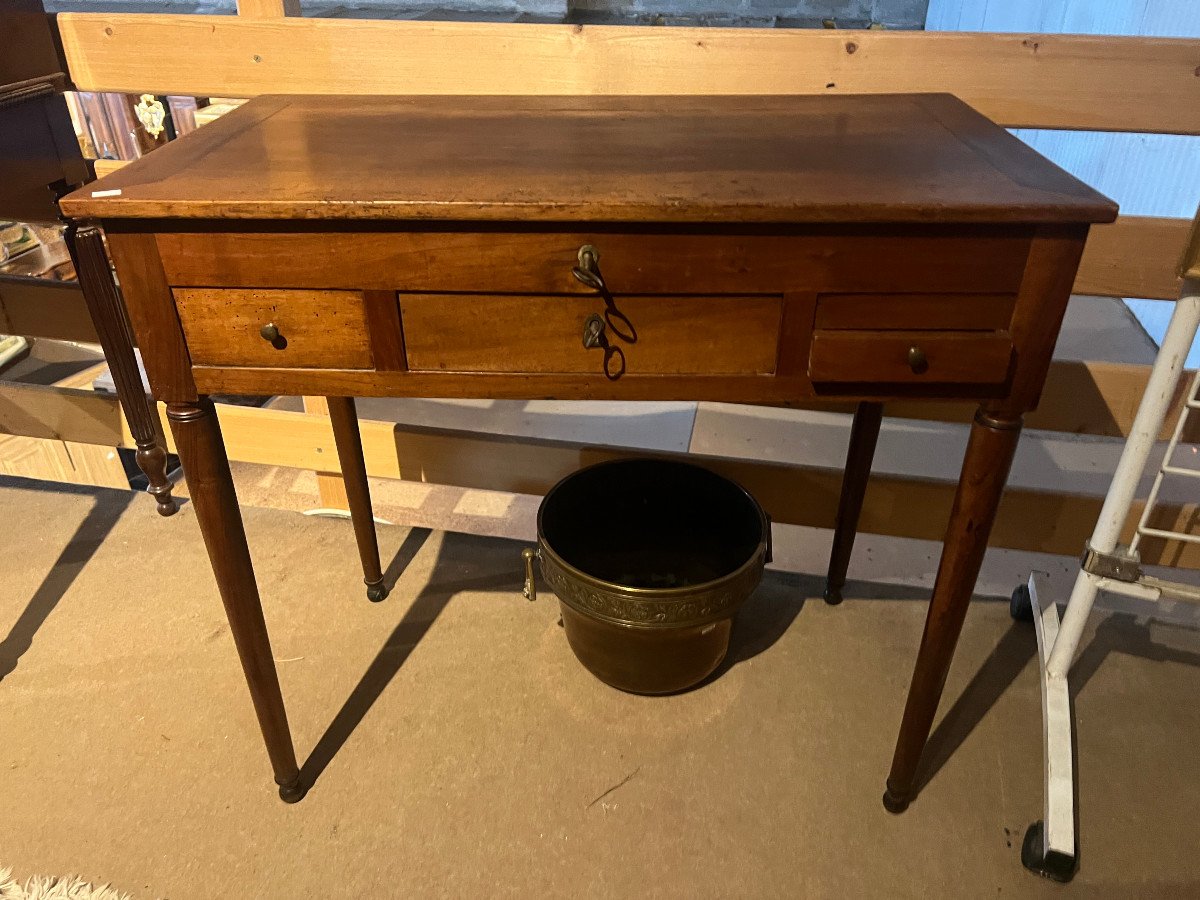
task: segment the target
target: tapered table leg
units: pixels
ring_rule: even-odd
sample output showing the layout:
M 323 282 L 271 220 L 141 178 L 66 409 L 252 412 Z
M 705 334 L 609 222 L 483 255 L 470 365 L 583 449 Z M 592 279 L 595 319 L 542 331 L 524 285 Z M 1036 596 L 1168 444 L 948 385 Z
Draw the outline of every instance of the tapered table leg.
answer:
M 882 421 L 882 404 L 877 402 L 860 402 L 854 415 L 841 491 L 824 597 L 829 605 L 842 603 L 842 589 L 845 583 L 850 559 Z
M 374 602 L 382 601 L 389 593 L 384 584 L 364 457 L 354 400 L 348 397 L 327 397 L 327 401 L 357 544 L 363 569 L 368 599 Z
M 891 813 L 903 812 L 913 796 L 920 759 L 930 732 L 962 625 L 985 553 L 989 536 L 1019 438 L 1021 426 L 1021 416 L 993 414 L 981 408 L 975 417 L 945 537 L 943 550 L 884 797 L 884 805 Z
M 132 329 L 112 275 L 100 230 L 91 224 L 78 228 L 73 225 L 67 228 L 65 239 L 73 259 L 81 288 L 114 381 L 118 397 L 136 444 L 135 461 L 150 483 L 147 491 L 155 497 L 157 511 L 165 517 L 174 514 L 178 507 L 172 496 L 172 486 L 166 474 L 166 452 L 159 443 L 154 402 L 146 394 L 134 355 Z
M 205 396 L 195 403 L 168 405 L 167 412 L 199 524 L 217 582 L 282 799 L 290 803 L 302 799 L 306 790 L 301 781 L 242 520 L 217 417 L 212 402 Z

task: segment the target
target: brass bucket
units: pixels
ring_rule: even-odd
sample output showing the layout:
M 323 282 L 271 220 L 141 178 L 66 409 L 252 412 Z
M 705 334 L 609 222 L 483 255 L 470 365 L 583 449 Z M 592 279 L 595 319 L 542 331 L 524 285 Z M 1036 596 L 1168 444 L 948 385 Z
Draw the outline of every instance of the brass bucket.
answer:
M 544 498 L 538 514 L 538 548 L 526 550 L 526 597 L 535 599 L 533 560 L 539 558 L 542 576 L 558 597 L 568 642 L 581 663 L 602 681 L 620 689 L 642 695 L 677 692 L 699 683 L 714 671 L 726 656 L 734 615 L 757 586 L 770 555 L 770 523 L 758 502 L 739 485 L 698 465 L 651 459 L 633 459 L 602 463 L 576 472 L 559 482 Z

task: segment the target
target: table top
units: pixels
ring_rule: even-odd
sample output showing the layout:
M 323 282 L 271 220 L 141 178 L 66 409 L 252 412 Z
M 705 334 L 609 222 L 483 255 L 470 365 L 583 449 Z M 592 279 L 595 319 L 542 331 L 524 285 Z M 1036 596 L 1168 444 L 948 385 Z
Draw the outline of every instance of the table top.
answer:
M 719 223 L 995 223 L 1108 222 L 1115 218 L 1118 207 L 950 94 L 837 96 L 647 97 L 476 97 L 264 96 L 63 199 L 67 216 L 109 218 L 190 218 Z

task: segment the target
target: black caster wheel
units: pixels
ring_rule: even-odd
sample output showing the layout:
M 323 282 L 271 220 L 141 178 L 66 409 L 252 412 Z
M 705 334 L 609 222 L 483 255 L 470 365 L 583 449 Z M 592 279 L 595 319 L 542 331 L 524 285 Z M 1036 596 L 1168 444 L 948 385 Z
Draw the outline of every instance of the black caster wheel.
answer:
M 296 780 L 288 784 L 279 785 L 279 797 L 286 803 L 292 804 L 297 803 L 304 798 L 307 792 L 307 788 L 298 776 Z
M 828 584 L 824 591 L 823 598 L 827 605 L 839 605 L 844 599 L 840 587 L 834 587 Z
M 374 584 L 367 584 L 367 597 L 370 602 L 377 603 L 383 601 L 389 595 L 389 589 L 382 581 Z
M 1034 618 L 1031 596 L 1027 585 L 1021 585 L 1012 592 L 1010 599 L 1010 615 L 1014 620 L 1032 623 Z
M 1071 881 L 1077 869 L 1077 860 L 1075 856 L 1053 851 L 1044 854 L 1043 847 L 1044 823 L 1039 821 L 1032 824 L 1027 830 L 1022 844 L 1021 859 L 1024 866 L 1031 871 L 1041 876 L 1057 882 L 1064 883 Z

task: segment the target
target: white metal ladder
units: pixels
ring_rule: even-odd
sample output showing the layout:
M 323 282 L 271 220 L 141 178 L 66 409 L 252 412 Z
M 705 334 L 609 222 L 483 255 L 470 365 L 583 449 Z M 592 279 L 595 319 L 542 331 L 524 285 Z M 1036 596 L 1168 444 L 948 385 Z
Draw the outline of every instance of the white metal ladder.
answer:
M 1200 265 L 1200 216 L 1198 212 L 1191 247 L 1182 264 L 1183 288 L 1158 354 L 1145 391 L 1060 624 L 1056 605 L 1039 590 L 1040 575 L 1035 573 L 1014 592 L 1011 607 L 1015 618 L 1032 618 L 1036 628 L 1041 674 L 1045 786 L 1043 819 L 1028 828 L 1022 849 L 1022 860 L 1027 868 L 1058 881 L 1069 881 L 1076 869 L 1075 801 L 1071 709 L 1067 676 L 1099 590 L 1154 601 L 1165 599 L 1200 600 L 1200 588 L 1147 575 L 1141 571 L 1138 548 L 1145 536 L 1200 544 L 1200 535 L 1166 530 L 1150 525 L 1166 477 L 1200 478 L 1200 470 L 1175 465 L 1173 457 L 1193 413 L 1200 409 L 1200 372 L 1195 376 L 1129 547 L 1118 544 L 1137 489 L 1182 377 L 1184 363 L 1200 326 L 1200 277 L 1190 277 Z

